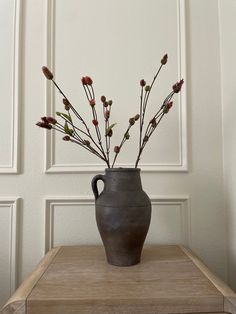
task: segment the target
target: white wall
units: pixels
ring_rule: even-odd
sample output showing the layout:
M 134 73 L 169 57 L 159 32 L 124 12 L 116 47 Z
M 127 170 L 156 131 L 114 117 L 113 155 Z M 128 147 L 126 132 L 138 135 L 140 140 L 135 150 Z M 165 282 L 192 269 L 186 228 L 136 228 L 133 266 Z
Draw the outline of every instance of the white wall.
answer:
M 7 136 L 10 131 L 13 135 L 4 144 L 5 159 L 1 159 L 0 194 L 0 217 L 4 227 L 0 229 L 6 236 L 7 240 L 0 244 L 5 257 L 0 260 L 0 275 L 4 282 L 1 286 L 1 303 L 35 266 L 47 250 L 54 245 L 82 243 L 101 243 L 95 224 L 93 198 L 90 186 L 91 178 L 99 171 L 103 171 L 104 166 L 72 145 L 61 141 L 61 136 L 52 137 L 36 127 L 35 122 L 42 116 L 62 107 L 60 98 L 46 82 L 41 73 L 41 66 L 46 64 L 55 69 L 56 80 L 61 83 L 74 102 L 78 102 L 87 119 L 91 119 L 88 106 L 84 100 L 79 78 L 83 75 L 90 75 L 95 79 L 98 96 L 105 93 L 114 100 L 113 119 L 120 122 L 119 132 L 125 127 L 127 118 L 138 111 L 139 88 L 138 83 L 140 78 L 151 80 L 161 57 L 167 50 L 170 60 L 161 76 L 150 103 L 155 104 L 168 90 L 177 79 L 184 76 L 186 83 L 181 97 L 176 99 L 174 107 L 160 126 L 150 149 L 144 156 L 141 163 L 143 188 L 150 195 L 153 206 L 152 224 L 147 242 L 158 243 L 181 243 L 191 247 L 224 280 L 227 274 L 226 247 L 226 225 L 223 198 L 223 181 L 220 68 L 218 10 L 217 1 L 149 0 L 148 5 L 142 1 L 111 1 L 105 0 L 89 2 L 82 1 L 42 0 L 36 1 L 4 0 L 5 7 L 1 9 L 0 15 L 14 16 L 14 3 L 21 4 L 21 17 L 22 30 L 19 50 L 16 32 L 16 44 L 0 50 L 1 57 L 11 49 L 11 58 L 1 66 L 6 74 L 11 67 L 14 78 L 5 82 L 4 104 L 11 104 L 11 110 L 5 105 L 1 107 L 1 112 L 8 124 L 1 132 Z M 132 162 L 134 147 L 131 141 L 124 151 L 120 163 L 127 166 Z M 14 27 L 10 20 L 5 22 L 9 26 L 10 36 L 14 39 Z M 17 14 L 15 28 L 19 30 L 19 19 Z M 19 51 L 21 57 L 19 63 L 16 57 Z M 16 275 L 16 283 L 9 280 Z M 20 150 L 16 149 L 18 138 Z M 20 80 L 16 80 L 20 69 Z M 15 96 L 12 101 L 12 88 Z M 125 120 L 123 112 L 127 113 Z M 12 263 L 9 269 L 9 259 Z
M 222 105 L 223 127 L 223 142 L 224 164 L 224 179 L 225 197 L 227 214 L 228 244 L 228 279 L 231 286 L 236 290 L 236 174 L 236 133 L 235 128 L 236 106 L 236 69 L 235 65 L 236 45 L 235 39 L 233 35 L 233 31 L 236 26 L 236 22 L 235 18 L 236 14 L 236 0 L 226 0 L 228 1 L 219 0 L 220 40 L 221 55 L 222 85 Z

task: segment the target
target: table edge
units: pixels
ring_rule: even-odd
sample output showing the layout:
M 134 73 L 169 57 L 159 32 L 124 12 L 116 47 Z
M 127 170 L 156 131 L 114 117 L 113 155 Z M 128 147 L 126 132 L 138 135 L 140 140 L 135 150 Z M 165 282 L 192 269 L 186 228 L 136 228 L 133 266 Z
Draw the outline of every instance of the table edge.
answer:
M 230 308 L 230 313 L 235 314 L 236 314 L 236 294 L 230 287 L 226 285 L 224 281 L 222 280 L 211 271 L 209 269 L 203 261 L 190 249 L 184 246 L 180 245 L 179 246 L 180 248 L 191 260 L 200 270 L 210 281 L 223 296 L 224 300 L 224 311 L 229 311 L 229 306 Z
M 4 314 L 13 313 L 25 313 L 26 302 L 27 298 L 39 280 L 43 275 L 53 260 L 61 249 L 63 247 L 59 246 L 52 249 L 45 255 L 36 267 L 30 274 L 22 283 L 12 296 L 10 298 L 4 306 L 0 309 L 0 313 Z

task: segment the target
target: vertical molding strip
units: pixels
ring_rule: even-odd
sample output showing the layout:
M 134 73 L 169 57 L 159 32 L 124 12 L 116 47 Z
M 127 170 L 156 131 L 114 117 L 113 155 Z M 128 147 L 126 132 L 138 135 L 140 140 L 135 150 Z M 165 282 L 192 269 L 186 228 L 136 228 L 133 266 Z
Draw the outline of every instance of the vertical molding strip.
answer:
M 170 164 L 162 163 L 140 163 L 140 167 L 143 172 L 184 172 L 188 170 L 187 157 L 187 125 L 186 102 L 186 85 L 184 85 L 183 92 L 179 97 L 179 129 L 180 127 L 179 135 L 180 157 L 179 162 Z M 55 132 L 46 132 L 45 172 L 48 173 L 85 173 L 103 171 L 105 166 L 95 163 L 91 164 L 84 163 L 72 164 L 55 164 Z M 176 0 L 177 10 L 177 28 L 178 44 L 177 48 L 178 52 L 178 67 L 179 77 L 186 78 L 186 47 L 185 40 L 186 42 L 185 19 L 185 0 Z M 55 0 L 47 0 L 47 13 L 46 30 L 47 34 L 46 51 L 46 63 L 54 72 L 55 36 L 55 8 L 56 4 Z M 46 114 L 50 115 L 54 113 L 55 109 L 54 98 L 54 89 L 50 87 L 50 82 L 46 82 Z M 124 164 L 117 164 L 118 167 L 128 167 L 133 165 L 126 163 Z
M 17 261 L 18 253 L 18 239 L 19 217 L 19 205 L 20 199 L 18 198 L 2 198 L 1 196 L 0 201 L 0 207 L 9 207 L 10 213 L 10 220 L 9 224 L 10 228 L 9 233 L 10 231 L 10 244 L 9 249 L 10 271 L 10 276 L 9 281 L 10 293 L 12 294 L 15 290 L 18 284 L 18 265 Z
M 21 86 L 20 82 L 21 82 L 21 30 L 22 18 L 21 20 L 22 12 L 22 0 L 14 0 L 14 15 L 13 19 L 14 23 L 13 28 L 13 55 L 12 70 L 11 68 L 12 74 L 12 115 L 11 119 L 12 123 L 11 151 L 11 159 L 9 165 L 0 165 L 0 173 L 8 174 L 13 173 L 19 173 L 19 131 L 20 133 L 19 126 L 19 108 L 21 97 L 21 92 L 20 90 Z

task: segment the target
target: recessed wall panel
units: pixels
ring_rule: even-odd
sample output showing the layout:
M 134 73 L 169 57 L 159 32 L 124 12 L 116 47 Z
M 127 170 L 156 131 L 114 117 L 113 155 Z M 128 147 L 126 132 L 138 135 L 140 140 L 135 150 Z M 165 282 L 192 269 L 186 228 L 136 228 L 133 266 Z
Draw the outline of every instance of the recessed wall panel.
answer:
M 87 75 L 93 78 L 95 95 L 97 102 L 96 106 L 102 138 L 105 148 L 105 129 L 102 104 L 100 100 L 101 94 L 113 100 L 110 123 L 116 123 L 111 140 L 110 159 L 114 158 L 113 148 L 120 143 L 129 124 L 129 118 L 140 112 L 140 79 L 144 79 L 150 85 L 159 67 L 162 56 L 167 52 L 169 57 L 168 63 L 163 68 L 150 95 L 145 120 L 144 133 L 148 123 L 160 107 L 163 101 L 172 89 L 172 85 L 185 74 L 185 56 L 184 1 L 162 0 L 151 0 L 147 3 L 140 0 L 135 2 L 135 7 L 132 0 L 111 1 L 107 0 L 101 0 L 95 10 L 90 2 L 73 0 L 67 3 L 61 0 L 49 1 L 48 28 L 48 48 L 47 63 L 53 70 L 56 80 L 76 109 L 86 122 L 96 142 L 96 131 L 92 123 L 93 116 L 81 83 L 81 77 Z M 185 94 L 175 95 L 173 108 L 163 119 L 150 140 L 143 153 L 140 164 L 144 171 L 181 171 L 186 170 L 187 163 L 186 148 L 186 137 Z M 104 162 L 77 145 L 62 141 L 63 134 L 50 132 L 47 139 L 46 170 L 50 172 L 77 172 L 96 171 L 104 168 Z M 129 141 L 124 145 L 117 161 L 117 166 L 134 166 L 138 154 L 139 130 L 139 122 L 131 128 Z M 47 109 L 50 114 L 56 111 L 63 111 L 62 96 L 48 83 L 47 88 L 48 101 Z M 84 129 L 82 123 L 78 121 L 77 126 Z M 168 27 L 164 26 L 168 19 Z M 88 23 L 91 18 L 94 23 Z

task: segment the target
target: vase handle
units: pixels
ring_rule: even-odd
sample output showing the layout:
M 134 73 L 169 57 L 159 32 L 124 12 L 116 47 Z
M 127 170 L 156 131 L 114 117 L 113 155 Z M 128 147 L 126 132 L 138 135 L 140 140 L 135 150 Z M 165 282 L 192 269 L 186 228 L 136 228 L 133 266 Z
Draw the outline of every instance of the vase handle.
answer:
M 99 196 L 99 194 L 97 186 L 97 182 L 98 180 L 102 180 L 105 185 L 105 176 L 100 174 L 97 175 L 93 178 L 91 183 L 93 192 L 95 197 L 95 199 L 96 201 Z

